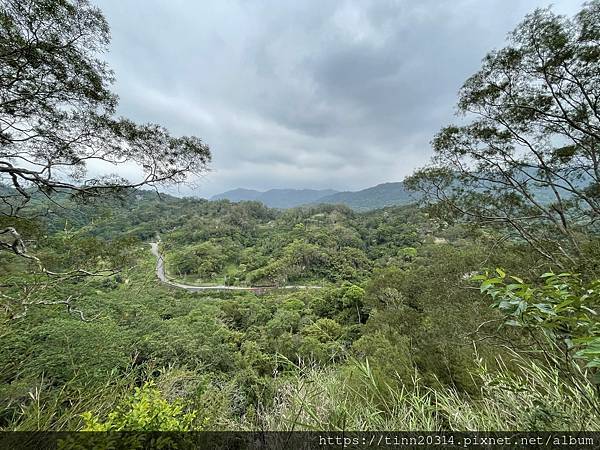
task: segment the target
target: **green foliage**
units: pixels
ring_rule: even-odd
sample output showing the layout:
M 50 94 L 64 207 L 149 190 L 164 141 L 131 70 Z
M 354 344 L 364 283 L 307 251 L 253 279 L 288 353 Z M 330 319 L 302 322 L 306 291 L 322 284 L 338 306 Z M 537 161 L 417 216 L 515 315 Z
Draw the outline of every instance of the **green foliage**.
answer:
M 460 109 L 482 113 L 470 125 L 445 127 L 434 140 L 435 164 L 412 177 L 407 184 L 431 189 L 443 199 L 425 210 L 412 205 L 359 213 L 341 205 L 320 205 L 277 211 L 256 202 L 207 201 L 118 188 L 123 197 L 82 204 L 52 185 L 51 166 L 83 167 L 90 156 L 111 160 L 118 147 L 122 158 L 137 161 L 156 178 L 178 180 L 188 169 L 203 170 L 211 154 L 197 138 L 173 138 L 162 128 L 113 118 L 117 100 L 109 90 L 110 71 L 92 56 L 108 42 L 108 28 L 100 12 L 85 2 L 30 0 L 26 7 L 14 0 L 1 4 L 0 54 L 17 97 L 24 77 L 47 86 L 41 99 L 19 117 L 37 123 L 35 135 L 6 137 L 18 156 L 21 142 L 39 150 L 25 172 L 10 162 L 12 188 L 0 185 L 5 216 L 1 219 L 3 256 L 0 262 L 0 430 L 177 431 L 200 430 L 389 430 L 600 430 L 598 391 L 600 359 L 598 231 L 598 180 L 593 181 L 598 126 L 585 90 L 597 80 L 600 1 L 588 2 L 572 21 L 539 9 L 512 33 L 510 47 L 490 54 L 461 90 Z M 275 287 L 262 293 L 228 290 L 191 292 L 158 282 L 148 243 L 160 240 L 170 276 L 190 282 Z M 366 210 L 373 198 L 380 204 L 411 200 L 400 183 L 382 185 L 349 198 L 344 192 L 335 196 Z M 16 219 L 14 200 L 23 197 L 40 219 Z M 11 227 L 17 228 L 36 258 L 19 257 Z M 93 150 L 87 143 L 65 139 L 83 126 L 95 136 Z M 472 287 L 471 276 L 485 266 L 507 268 L 475 277 L 482 287 Z M 86 194 L 98 194 L 104 178 L 85 184 Z M 43 194 L 68 207 L 60 214 L 43 214 L 56 208 Z M 41 161 L 44 177 L 29 178 L 31 169 Z M 69 109 L 62 102 L 65 86 L 72 86 Z M 49 78 L 40 73 L 54 66 L 66 69 Z M 42 194 L 21 189 L 32 178 Z M 125 447 L 144 448 L 138 433 Z M 535 283 L 524 282 L 543 269 L 548 271 Z M 555 275 L 548 263 L 569 268 Z M 75 440 L 64 443 L 64 448 L 84 448 Z M 110 436 L 96 447 L 114 448 Z M 76 31 L 76 40 L 56 47 Z M 15 42 L 28 52 L 10 52 Z M 40 31 L 30 36 L 23 23 Z M 0 108 L 0 116 L 10 116 L 16 113 Z M 536 157 L 527 158 L 523 143 Z M 463 217 L 480 219 L 467 225 Z
M 119 389 L 125 396 L 132 383 L 156 382 L 169 405 L 177 399 L 196 411 L 211 411 L 191 426 L 207 429 L 254 428 L 266 426 L 281 394 L 297 376 L 308 381 L 305 365 L 357 391 L 364 390 L 361 379 L 365 362 L 378 390 L 361 399 L 374 411 L 389 408 L 389 417 L 402 413 L 385 400 L 384 390 L 399 392 L 416 407 L 425 408 L 408 394 L 451 392 L 469 409 L 480 400 L 483 379 L 474 376 L 480 364 L 487 364 L 491 375 L 497 368 L 495 357 L 507 351 L 495 346 L 495 338 L 533 345 L 521 326 L 510 334 L 481 323 L 502 318 L 491 310 L 478 290 L 469 289 L 468 273 L 479 270 L 483 261 L 525 274 L 535 261 L 517 242 L 499 243 L 493 230 L 444 224 L 431 220 L 413 207 L 356 214 L 329 207 L 274 212 L 257 209 L 254 205 L 167 198 L 162 205 L 149 196 L 129 206 L 115 207 L 106 218 L 102 209 L 85 211 L 72 228 L 47 224 L 55 231 L 37 234 L 39 254 L 52 266 L 64 267 L 72 257 L 95 268 L 121 263 L 127 267 L 114 277 L 66 282 L 43 291 L 46 299 L 60 299 L 76 294 L 76 305 L 92 320 L 85 323 L 59 306 L 30 307 L 26 316 L 16 321 L 5 316 L 6 331 L 0 337 L 2 394 L 11 400 L 0 416 L 0 423 L 6 429 L 80 429 L 84 412 L 91 411 L 98 426 L 107 426 L 109 414 L 120 411 L 119 421 L 126 422 L 125 407 L 116 405 L 110 391 L 116 380 L 126 379 Z M 155 259 L 137 237 L 156 238 L 150 232 L 152 223 L 160 223 L 167 258 L 197 268 L 215 261 L 231 282 L 242 283 L 249 279 L 323 284 L 323 288 L 298 291 L 275 291 L 259 296 L 249 293 L 221 293 L 193 294 L 164 287 L 154 280 Z M 25 287 L 33 279 L 23 276 L 23 266 L 10 265 L 1 282 L 16 282 Z M 348 413 L 340 404 L 330 411 L 329 421 L 340 425 Z M 336 381 L 331 388 L 343 396 L 325 401 L 359 401 L 357 396 L 344 391 Z M 404 424 L 396 418 L 385 422 L 353 422 L 357 428 L 382 424 Z M 477 346 L 479 360 L 473 358 L 473 340 L 485 337 Z M 562 367 L 552 366 L 560 375 L 559 384 L 568 379 Z M 418 423 L 430 428 L 433 419 L 422 415 Z M 504 375 L 522 370 L 510 366 Z M 39 386 L 39 396 L 29 387 Z
M 597 316 L 600 305 L 600 280 L 595 280 L 585 285 L 578 274 L 564 273 L 556 274 L 549 272 L 542 275 L 543 284 L 539 286 L 528 284 L 518 277 L 508 276 L 502 269 L 496 269 L 496 273 L 476 276 L 472 280 L 481 281 L 481 291 L 492 297 L 494 307 L 499 309 L 504 315 L 506 325 L 524 328 L 531 331 L 540 332 L 568 358 L 572 355 L 584 362 L 586 367 L 595 372 L 600 365 L 600 321 Z M 593 379 L 597 384 L 600 380 L 596 375 Z
M 147 382 L 141 387 L 135 389 L 131 397 L 125 401 L 114 411 L 108 414 L 107 420 L 103 421 L 97 417 L 90 411 L 83 414 L 84 426 L 83 431 L 190 431 L 198 414 L 196 411 L 184 412 L 185 404 L 178 400 L 170 403 L 164 399 L 161 393 L 151 382 Z
M 18 216 L 22 207 L 31 200 L 54 196 L 54 201 L 68 193 L 80 199 L 104 197 L 108 193 L 123 193 L 127 188 L 183 181 L 189 173 L 202 174 L 211 158 L 209 148 L 197 137 L 173 137 L 164 127 L 153 124 L 140 125 L 116 115 L 118 98 L 110 89 L 114 81 L 113 72 L 98 56 L 106 51 L 110 40 L 109 26 L 101 11 L 87 1 L 7 0 L 0 3 L 0 64 L 5 82 L 0 87 L 0 97 L 7 100 L 0 104 L 0 121 L 8 126 L 2 130 L 2 150 L 0 162 L 3 168 L 9 167 L 10 171 L 3 170 L 0 174 L 0 183 L 9 185 L 15 190 L 7 195 L 1 194 L 3 215 Z M 143 174 L 142 181 L 134 184 L 109 172 L 86 178 L 87 162 L 101 160 L 115 164 L 136 163 Z M 16 122 L 29 125 L 15 126 Z
M 204 242 L 191 247 L 187 247 L 182 251 L 175 252 L 169 255 L 167 262 L 168 271 L 179 276 L 193 274 L 206 279 L 210 279 L 223 270 L 228 259 L 226 254 L 227 249 L 210 242 Z
M 600 210 L 598 199 L 598 102 L 598 75 L 600 71 L 599 44 L 600 1 L 594 0 L 583 4 L 581 11 L 571 18 L 553 12 L 551 8 L 537 9 L 526 17 L 508 36 L 508 42 L 504 48 L 492 51 L 483 59 L 481 68 L 464 82 L 459 94 L 458 109 L 467 116 L 467 122 L 457 125 L 451 124 L 441 129 L 432 142 L 434 154 L 430 165 L 414 173 L 406 182 L 408 188 L 426 193 L 426 202 L 433 205 L 431 211 L 448 220 L 460 220 L 482 224 L 493 224 L 513 237 L 527 243 L 533 251 L 557 267 L 567 267 L 573 263 L 573 258 L 582 256 L 580 244 L 598 233 L 597 220 Z
M 524 431 L 579 430 L 600 430 L 600 421 L 596 405 L 586 399 L 593 398 L 596 389 L 589 384 L 581 383 L 581 373 L 572 374 L 576 384 L 560 383 L 561 374 L 557 370 L 511 352 L 505 360 L 496 360 L 497 369 L 492 369 L 476 357 L 472 361 L 474 368 L 473 377 L 480 390 L 473 395 L 458 391 L 451 386 L 426 386 L 415 373 L 410 386 L 394 383 L 377 372 L 369 361 L 350 360 L 343 371 L 328 370 L 310 366 L 299 366 L 297 375 L 284 383 L 276 394 L 277 409 L 268 411 L 263 419 L 263 426 L 271 430 L 323 430 L 338 431 L 357 430 L 456 431 L 473 430 L 504 431 L 508 429 Z M 519 374 L 508 367 L 518 366 Z

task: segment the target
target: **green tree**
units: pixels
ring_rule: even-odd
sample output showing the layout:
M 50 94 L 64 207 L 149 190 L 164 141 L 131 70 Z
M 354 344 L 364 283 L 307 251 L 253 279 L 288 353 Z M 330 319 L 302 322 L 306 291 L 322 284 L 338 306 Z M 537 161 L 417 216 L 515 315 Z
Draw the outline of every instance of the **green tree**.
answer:
M 182 182 L 188 175 L 205 171 L 211 155 L 208 147 L 197 137 L 174 137 L 162 126 L 151 124 L 139 125 L 127 119 L 116 116 L 117 97 L 110 89 L 113 75 L 107 64 L 97 57 L 106 50 L 110 39 L 109 27 L 100 10 L 84 0 L 5 0 L 0 5 L 0 181 L 14 189 L 1 191 L 2 208 L 0 214 L 16 216 L 36 194 L 53 197 L 60 193 L 69 193 L 81 198 L 100 197 L 107 193 L 121 192 L 126 188 Z M 115 164 L 134 163 L 139 169 L 141 177 L 138 181 L 128 181 L 114 175 L 87 176 L 87 162 L 99 160 Z M 14 226 L 0 231 L 0 249 L 27 256 L 27 251 L 18 231 Z
M 437 211 L 483 223 L 498 224 L 513 232 L 544 257 L 558 264 L 579 254 L 580 235 L 596 231 L 600 204 L 600 1 L 594 0 L 585 4 L 582 10 L 571 19 L 555 14 L 550 9 L 539 9 L 531 14 L 509 35 L 509 46 L 486 55 L 481 69 L 466 81 L 461 90 L 458 105 L 459 112 L 472 120 L 464 125 L 451 125 L 441 130 L 433 141 L 434 155 L 431 166 L 417 172 L 406 182 L 410 188 L 426 191 L 428 201 L 436 204 Z
M 357 318 L 357 322 L 360 323 L 362 322 L 361 314 L 361 310 L 363 307 L 363 300 L 365 293 L 364 289 L 358 286 L 354 285 L 350 285 L 345 291 L 342 297 L 342 303 L 345 308 L 351 308 L 356 310 Z
M 195 136 L 174 137 L 164 127 L 154 124 L 138 124 L 116 115 L 118 98 L 110 89 L 114 79 L 112 71 L 100 57 L 106 50 L 110 40 L 109 27 L 101 11 L 85 0 L 7 0 L 0 3 L 0 187 L 0 214 L 11 219 L 0 227 L 0 253 L 10 252 L 34 264 L 27 270 L 52 276 L 47 282 L 31 284 L 18 297 L 2 294 L 11 303 L 5 310 L 18 309 L 12 317 L 21 317 L 31 305 L 64 304 L 69 311 L 85 316 L 72 306 L 72 297 L 49 301 L 48 293 L 71 279 L 77 281 L 86 276 L 111 275 L 114 271 L 98 265 L 92 251 L 87 253 L 88 259 L 80 266 L 61 267 L 61 274 L 29 251 L 31 237 L 16 218 L 39 213 L 39 202 L 47 198 L 47 209 L 66 203 L 69 199 L 105 201 L 117 194 L 124 196 L 135 188 L 182 182 L 190 175 L 204 173 L 211 156 L 208 146 Z M 113 174 L 88 175 L 88 163 L 102 161 L 115 165 L 130 164 L 137 167 L 140 177 L 136 180 L 128 180 Z M 123 267 L 128 261 L 122 258 L 112 269 Z M 14 284 L 2 287 L 13 291 L 19 288 Z M 25 208 L 37 204 L 38 208 Z

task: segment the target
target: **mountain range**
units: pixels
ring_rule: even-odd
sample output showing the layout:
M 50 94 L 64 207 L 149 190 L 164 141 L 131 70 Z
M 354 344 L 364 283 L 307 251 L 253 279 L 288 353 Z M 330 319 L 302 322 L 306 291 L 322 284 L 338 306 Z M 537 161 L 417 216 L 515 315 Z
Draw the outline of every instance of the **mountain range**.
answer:
M 309 204 L 342 204 L 358 211 L 365 211 L 390 206 L 408 204 L 418 200 L 417 195 L 406 190 L 402 182 L 392 182 L 378 185 L 358 191 L 346 191 L 340 192 L 333 190 L 291 189 L 273 189 L 262 192 L 261 191 L 239 188 L 213 196 L 209 200 L 218 200 L 227 199 L 233 202 L 248 201 L 259 201 L 269 207 L 286 209 Z
M 269 207 L 285 209 L 312 203 L 321 198 L 337 193 L 337 191 L 329 189 L 325 190 L 301 189 L 273 189 L 262 192 L 255 190 L 239 188 L 216 195 L 210 198 L 210 200 L 216 200 L 227 199 L 233 202 L 248 201 L 259 201 Z

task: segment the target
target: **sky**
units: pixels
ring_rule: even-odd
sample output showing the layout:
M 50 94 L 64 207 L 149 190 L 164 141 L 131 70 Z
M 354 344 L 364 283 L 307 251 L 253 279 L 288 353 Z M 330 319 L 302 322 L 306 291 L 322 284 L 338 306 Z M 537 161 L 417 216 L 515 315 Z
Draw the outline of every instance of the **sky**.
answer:
M 431 154 L 430 140 L 440 128 L 458 120 L 455 116 L 457 93 L 463 82 L 480 67 L 482 58 L 492 49 L 504 47 L 506 36 L 529 12 L 552 3 L 540 0 L 203 0 L 92 0 L 104 13 L 111 27 L 112 41 L 105 58 L 116 74 L 114 89 L 120 98 L 119 113 L 137 121 L 163 124 L 175 135 L 196 135 L 212 148 L 211 171 L 196 182 L 170 191 L 175 194 L 205 197 L 239 187 L 262 190 L 274 188 L 300 188 L 357 190 L 385 182 L 399 181 L 427 162 Z M 553 11 L 573 16 L 582 4 L 576 0 L 554 0 Z

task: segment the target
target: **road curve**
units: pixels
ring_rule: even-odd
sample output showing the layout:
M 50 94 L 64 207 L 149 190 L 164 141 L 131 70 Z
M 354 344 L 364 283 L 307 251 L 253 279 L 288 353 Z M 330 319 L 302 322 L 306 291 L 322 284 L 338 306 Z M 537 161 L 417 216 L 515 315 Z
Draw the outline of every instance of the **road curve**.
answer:
M 165 270 L 164 258 L 159 251 L 158 244 L 157 242 L 151 242 L 150 244 L 152 253 L 157 259 L 156 270 L 156 274 L 159 280 L 163 283 L 173 287 L 184 289 L 191 292 L 210 291 L 240 291 L 263 292 L 268 290 L 281 289 L 299 290 L 302 289 L 320 289 L 322 286 L 285 285 L 287 286 L 252 287 L 230 286 L 221 285 L 209 286 L 196 286 L 177 283 L 168 279 Z

